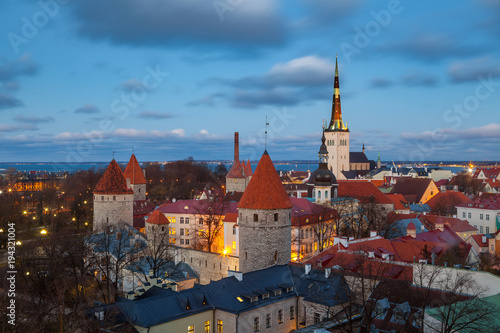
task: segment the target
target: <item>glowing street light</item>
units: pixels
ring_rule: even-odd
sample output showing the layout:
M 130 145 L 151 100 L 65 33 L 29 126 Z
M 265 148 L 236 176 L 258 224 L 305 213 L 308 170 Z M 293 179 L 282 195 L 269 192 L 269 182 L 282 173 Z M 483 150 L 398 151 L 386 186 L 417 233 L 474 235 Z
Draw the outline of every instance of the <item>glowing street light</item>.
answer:
M 45 235 L 47 234 L 47 231 L 44 229 L 43 228 L 40 232 L 40 234 Z
M 21 241 L 17 241 L 16 244 L 17 245 L 19 246 L 23 244 L 22 243 Z

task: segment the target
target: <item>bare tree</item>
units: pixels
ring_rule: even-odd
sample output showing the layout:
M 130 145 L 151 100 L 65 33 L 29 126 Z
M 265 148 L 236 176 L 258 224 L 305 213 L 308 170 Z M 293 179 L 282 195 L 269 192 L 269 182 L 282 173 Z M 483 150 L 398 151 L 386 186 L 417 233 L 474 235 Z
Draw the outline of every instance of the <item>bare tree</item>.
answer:
M 312 209 L 312 221 L 311 225 L 314 234 L 314 238 L 317 243 L 318 251 L 321 252 L 326 249 L 329 245 L 333 244 L 333 239 L 336 235 L 336 230 L 337 212 L 333 209 L 329 207 L 320 205 L 314 205 Z
M 463 331 L 482 331 L 488 327 L 488 321 L 500 314 L 500 308 L 484 301 L 483 298 L 488 288 L 479 284 L 475 279 L 473 272 L 468 272 L 447 267 L 419 264 L 414 264 L 414 284 L 418 290 L 413 297 L 418 297 L 423 299 L 421 311 L 427 313 L 421 319 L 421 327 L 426 331 L 448 333 Z M 444 292 L 440 298 L 430 298 L 429 295 L 435 292 L 436 289 Z
M 161 230 L 159 225 L 153 225 L 154 229 L 146 231 L 147 239 L 147 247 L 142 248 L 139 255 L 147 262 L 154 275 L 158 277 L 168 270 L 167 268 L 171 267 L 174 257 L 174 247 L 170 240 L 168 232 L 168 228 L 165 230 Z
M 211 253 L 214 249 L 214 245 L 216 245 L 220 238 L 218 237 L 223 236 L 223 221 L 228 203 L 221 199 L 217 198 L 213 200 L 198 200 L 196 209 L 197 213 L 197 218 L 203 227 L 199 229 L 198 234 L 199 240 L 205 250 Z

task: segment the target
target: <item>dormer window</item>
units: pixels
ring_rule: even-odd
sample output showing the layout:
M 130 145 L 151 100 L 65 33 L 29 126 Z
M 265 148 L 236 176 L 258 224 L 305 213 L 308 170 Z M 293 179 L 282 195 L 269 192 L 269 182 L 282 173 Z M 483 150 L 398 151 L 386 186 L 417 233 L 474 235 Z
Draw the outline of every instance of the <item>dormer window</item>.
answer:
M 278 296 L 281 295 L 282 291 L 281 293 L 281 290 L 275 290 L 274 292 L 274 296 Z
M 293 291 L 293 287 L 287 287 L 286 290 L 287 294 L 288 293 Z
M 258 297 L 251 297 L 250 299 L 250 303 L 257 302 L 258 301 Z
M 271 296 L 270 295 L 268 292 L 267 294 L 263 294 L 262 297 L 263 301 L 265 299 L 267 299 Z

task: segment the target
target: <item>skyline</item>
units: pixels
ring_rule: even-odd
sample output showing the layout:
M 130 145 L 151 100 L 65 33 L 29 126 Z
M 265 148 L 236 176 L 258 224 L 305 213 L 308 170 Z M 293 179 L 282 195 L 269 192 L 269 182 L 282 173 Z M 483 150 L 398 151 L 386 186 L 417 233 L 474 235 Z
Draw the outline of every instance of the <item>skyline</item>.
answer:
M 500 124 L 498 116 L 500 101 L 500 3 L 486 0 L 448 7 L 444 3 L 401 1 L 365 4 L 358 1 L 279 1 L 269 0 L 247 1 L 191 1 L 189 6 L 184 2 L 152 0 L 137 2 L 132 0 L 100 2 L 95 0 L 80 2 L 48 0 L 36 2 L 8 0 L 0 4 L 3 15 L 0 26 L 0 115 L 1 162 L 110 162 L 115 152 L 116 160 L 127 160 L 133 149 L 140 161 L 168 161 L 192 157 L 197 160 L 231 159 L 233 155 L 233 132 L 240 132 L 240 157 L 257 161 L 263 152 L 266 115 L 270 124 L 267 148 L 273 160 L 316 160 L 320 142 L 322 121 L 330 121 L 335 60 L 338 54 L 342 111 L 351 131 L 351 151 L 360 151 L 364 141 L 368 158 L 376 160 L 379 150 L 382 160 L 434 161 L 465 160 L 498 160 Z

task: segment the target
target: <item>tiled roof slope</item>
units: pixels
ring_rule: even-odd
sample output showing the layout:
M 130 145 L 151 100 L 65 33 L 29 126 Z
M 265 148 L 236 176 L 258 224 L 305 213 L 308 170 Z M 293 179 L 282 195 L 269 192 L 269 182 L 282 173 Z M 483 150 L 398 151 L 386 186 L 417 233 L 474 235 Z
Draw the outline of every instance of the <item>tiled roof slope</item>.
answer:
M 240 162 L 241 161 L 235 160 L 230 170 L 226 176 L 226 178 L 245 178 L 244 174 L 243 173 L 243 168 Z
M 103 175 L 94 189 L 93 194 L 125 194 L 134 193 L 131 189 L 127 187 L 127 183 L 124 175 L 119 166 L 117 162 L 113 159 L 105 171 Z
M 253 171 L 252 170 L 251 164 L 249 159 L 248 158 L 245 169 L 245 174 L 248 178 L 248 176 L 252 176 Z
M 145 184 L 147 183 L 143 173 L 137 160 L 134 154 L 133 153 L 125 169 L 124 174 L 125 178 L 126 178 L 130 179 L 130 183 L 133 184 Z
M 292 204 L 282 184 L 278 174 L 266 150 L 261 158 L 255 171 L 239 203 L 238 208 L 257 209 L 284 209 L 291 208 Z
M 368 203 L 373 201 L 379 204 L 390 204 L 394 203 L 372 183 L 368 181 L 360 181 L 350 180 L 348 181 L 339 181 L 338 193 L 338 197 L 349 197 L 358 199 L 362 203 Z
M 415 196 L 415 202 L 419 202 L 427 189 L 430 185 L 433 179 L 421 178 L 409 178 L 403 177 L 405 178 L 399 178 L 393 188 L 391 192 L 392 193 L 402 194 L 406 197 L 410 197 Z
M 434 211 L 441 209 L 439 208 L 448 207 L 453 208 L 458 205 L 466 204 L 472 201 L 461 192 L 449 191 L 441 192 L 437 194 L 425 203 Z
M 394 209 L 397 210 L 410 210 L 409 204 L 405 199 L 403 195 L 399 194 L 386 194 L 386 197 L 391 200 L 394 204 Z
M 163 213 L 158 210 L 155 210 L 147 219 L 146 221 L 147 223 L 161 225 L 168 224 L 169 222 L 167 218 Z

